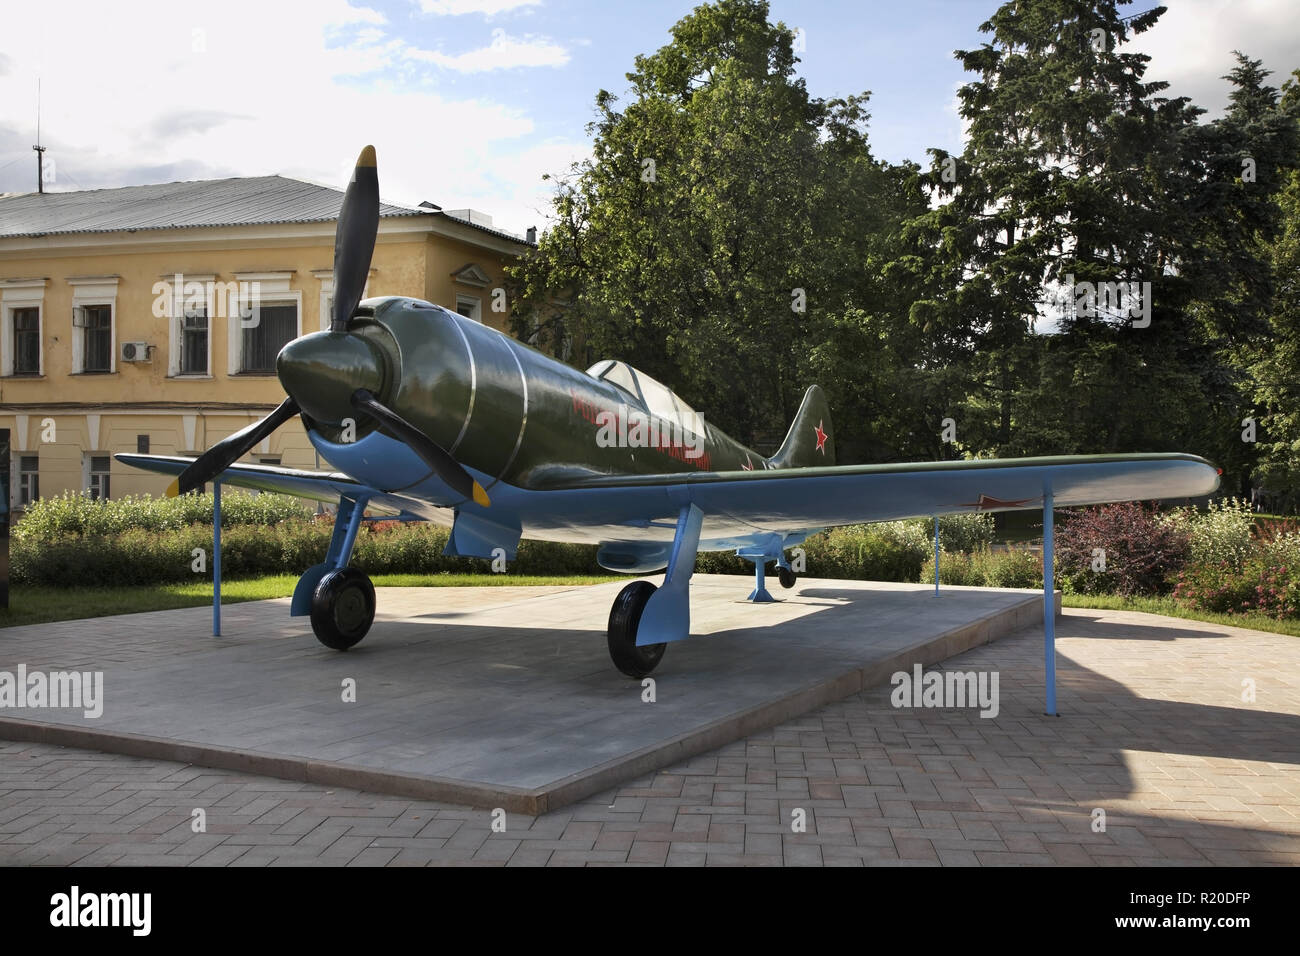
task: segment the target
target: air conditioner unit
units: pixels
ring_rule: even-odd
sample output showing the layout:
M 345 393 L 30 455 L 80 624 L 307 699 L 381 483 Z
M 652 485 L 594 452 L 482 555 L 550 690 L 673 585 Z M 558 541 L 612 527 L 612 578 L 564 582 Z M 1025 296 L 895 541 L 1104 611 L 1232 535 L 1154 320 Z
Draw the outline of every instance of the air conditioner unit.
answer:
M 122 361 L 129 362 L 142 362 L 149 361 L 150 353 L 153 347 L 147 343 L 143 342 L 128 342 L 122 343 L 120 353 Z

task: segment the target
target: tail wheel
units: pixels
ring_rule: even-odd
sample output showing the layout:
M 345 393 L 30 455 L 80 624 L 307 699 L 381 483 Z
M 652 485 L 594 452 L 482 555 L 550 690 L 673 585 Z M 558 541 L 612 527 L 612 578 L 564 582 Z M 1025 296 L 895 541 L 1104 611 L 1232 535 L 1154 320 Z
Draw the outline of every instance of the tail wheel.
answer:
M 321 643 L 333 649 L 343 651 L 355 645 L 364 637 L 373 622 L 376 604 L 374 587 L 368 577 L 358 569 L 351 567 L 326 573 L 314 590 L 310 617 L 314 633 Z
M 652 672 L 663 657 L 666 647 L 666 642 L 637 647 L 636 636 L 641 616 L 651 595 L 658 589 L 648 581 L 635 581 L 624 587 L 616 598 L 611 609 L 607 633 L 609 653 L 616 668 L 629 677 L 640 679 Z
M 797 576 L 790 568 L 778 567 L 778 579 L 782 588 L 789 589 L 793 587 L 797 580 Z

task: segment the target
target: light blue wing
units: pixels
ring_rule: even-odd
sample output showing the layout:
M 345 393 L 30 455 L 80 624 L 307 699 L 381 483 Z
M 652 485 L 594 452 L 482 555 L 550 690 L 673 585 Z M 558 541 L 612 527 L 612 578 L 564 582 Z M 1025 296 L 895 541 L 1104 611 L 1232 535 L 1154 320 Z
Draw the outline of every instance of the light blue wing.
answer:
M 567 499 L 575 495 L 590 499 L 585 506 L 594 511 L 625 510 L 630 514 L 652 516 L 663 513 L 665 503 L 698 505 L 711 518 L 726 518 L 758 528 L 808 528 L 977 511 L 1041 509 L 1045 493 L 1051 490 L 1056 508 L 1138 500 L 1178 501 L 1212 493 L 1219 487 L 1218 469 L 1199 457 L 1180 454 L 1131 455 L 1053 457 L 932 462 L 640 476 L 596 476 L 562 479 L 547 485 L 541 500 L 552 494 Z
M 335 503 L 342 497 L 369 499 L 367 507 L 372 510 L 394 513 L 422 514 L 428 506 L 407 496 L 384 492 L 359 482 L 344 474 L 292 469 L 275 466 L 238 463 L 229 467 L 221 475 L 221 484 L 264 491 L 281 493 L 307 499 Z M 120 453 L 113 456 L 119 461 L 136 468 L 171 475 L 179 475 L 194 459 L 183 457 Z

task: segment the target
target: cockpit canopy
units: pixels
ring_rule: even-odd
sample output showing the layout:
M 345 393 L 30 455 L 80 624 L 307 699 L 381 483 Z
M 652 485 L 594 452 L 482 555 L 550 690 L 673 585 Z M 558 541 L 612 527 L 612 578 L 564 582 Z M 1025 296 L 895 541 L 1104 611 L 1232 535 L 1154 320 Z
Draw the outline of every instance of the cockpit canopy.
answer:
M 601 360 L 587 370 L 587 374 L 613 385 L 626 394 L 631 402 L 642 407 L 652 415 L 676 424 L 687 431 L 700 436 L 706 435 L 703 416 L 696 412 L 668 388 L 646 374 L 621 361 L 611 360 Z

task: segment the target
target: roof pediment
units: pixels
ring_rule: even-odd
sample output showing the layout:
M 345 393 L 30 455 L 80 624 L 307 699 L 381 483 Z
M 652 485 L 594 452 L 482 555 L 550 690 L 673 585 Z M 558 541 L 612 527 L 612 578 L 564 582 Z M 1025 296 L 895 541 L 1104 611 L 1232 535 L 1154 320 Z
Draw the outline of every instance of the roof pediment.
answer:
M 459 283 L 478 288 L 484 288 L 491 284 L 491 278 L 477 263 L 469 263 L 451 273 L 452 278 Z

